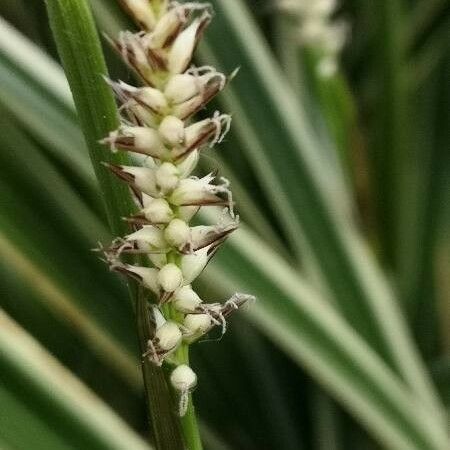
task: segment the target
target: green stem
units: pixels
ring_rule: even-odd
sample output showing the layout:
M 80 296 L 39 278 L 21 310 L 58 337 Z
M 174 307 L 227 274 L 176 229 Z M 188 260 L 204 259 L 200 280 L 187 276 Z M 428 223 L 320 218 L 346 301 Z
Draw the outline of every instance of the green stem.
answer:
M 186 413 L 181 419 L 181 424 L 183 433 L 188 450 L 203 450 L 200 434 L 195 412 L 195 408 L 193 404 L 192 395 L 189 395 L 189 401 L 188 408 Z
M 118 127 L 119 121 L 116 104 L 111 91 L 102 78 L 107 72 L 99 38 L 88 2 L 84 0 L 47 0 L 47 6 L 51 27 L 74 99 L 79 119 L 89 150 L 91 159 L 105 204 L 106 215 L 111 229 L 114 235 L 124 235 L 129 231 L 122 218 L 130 214 L 134 207 L 127 188 L 113 177 L 102 165 L 102 161 L 118 164 L 127 164 L 126 154 L 113 154 L 99 144 L 99 140 L 106 136 L 112 130 Z M 179 423 L 175 415 L 171 395 L 162 371 L 145 360 L 143 366 L 143 374 L 147 397 L 147 402 L 157 448 L 161 450 L 180 450 L 184 448 Z M 145 350 L 151 330 L 148 314 L 147 301 L 143 295 L 139 295 L 136 286 L 130 284 L 130 294 L 136 313 L 138 331 L 141 351 Z

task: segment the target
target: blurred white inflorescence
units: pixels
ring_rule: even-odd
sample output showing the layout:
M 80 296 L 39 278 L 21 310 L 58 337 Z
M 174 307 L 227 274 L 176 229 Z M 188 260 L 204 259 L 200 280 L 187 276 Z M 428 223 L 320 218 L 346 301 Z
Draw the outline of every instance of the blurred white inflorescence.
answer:
M 331 76 L 337 71 L 339 55 L 345 44 L 348 33 L 348 27 L 345 22 L 335 20 L 332 18 L 337 6 L 337 0 L 278 0 L 279 9 L 297 18 L 299 22 L 298 33 L 298 40 L 301 45 L 308 46 L 317 50 L 321 56 L 317 67 L 319 74 L 325 77 Z
M 198 277 L 218 248 L 238 226 L 238 219 L 233 210 L 233 201 L 228 181 L 222 178 L 216 183 L 213 173 L 200 178 L 192 175 L 198 161 L 200 152 L 220 142 L 228 131 L 231 120 L 229 115 L 216 112 L 209 118 L 194 122 L 191 117 L 223 89 L 230 78 L 208 66 L 196 67 L 191 65 L 194 50 L 212 15 L 210 5 L 193 2 L 181 3 L 165 0 L 121 0 L 125 7 L 142 29 L 139 33 L 122 32 L 112 43 L 125 61 L 143 80 L 145 87 L 135 87 L 122 82 L 108 81 L 120 104 L 121 126 L 102 141 L 114 151 L 126 151 L 141 155 L 143 164 L 139 166 L 123 166 L 106 164 L 112 172 L 129 185 L 140 211 L 127 219 L 134 230 L 126 236 L 116 238 L 109 248 L 103 250 L 111 269 L 134 278 L 153 294 L 148 308 L 155 326 L 145 356 L 158 365 L 166 363 L 172 366 L 171 385 L 180 394 L 179 413 L 183 416 L 187 410 L 189 395 L 198 380 L 195 374 L 178 355 L 177 349 L 196 341 L 216 326 L 222 334 L 226 328 L 226 317 L 253 297 L 245 294 L 236 294 L 224 303 L 204 303 L 192 287 L 192 282 Z M 214 226 L 190 226 L 189 222 L 202 206 L 220 205 L 225 209 L 221 220 Z M 142 255 L 149 260 L 151 267 L 128 264 L 122 257 L 129 254 Z

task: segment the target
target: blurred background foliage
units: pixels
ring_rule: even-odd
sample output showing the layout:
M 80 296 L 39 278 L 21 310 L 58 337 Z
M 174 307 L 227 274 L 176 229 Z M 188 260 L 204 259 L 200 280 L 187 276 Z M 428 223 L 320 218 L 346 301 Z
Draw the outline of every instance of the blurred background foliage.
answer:
M 320 449 L 446 449 L 448 444 L 445 434 L 446 411 L 450 401 L 450 260 L 449 143 L 450 4 L 444 0 L 342 0 L 332 20 L 345 20 L 350 30 L 337 72 L 324 78 L 318 70 L 319 49 L 299 44 L 300 18 L 268 0 L 213 0 L 217 14 L 197 55 L 200 60 L 228 73 L 240 65 L 240 74 L 220 97 L 217 107 L 233 113 L 233 129 L 219 149 L 203 156 L 202 169 L 218 168 L 232 183 L 243 226 L 204 273 L 198 289 L 209 298 L 223 298 L 235 289 L 256 294 L 259 302 L 233 322 L 220 344 L 205 342 L 194 347 L 193 358 L 201 381 L 195 396 L 207 449 Z M 0 267 L 0 449 L 145 449 L 146 421 L 135 328 L 125 286 L 89 250 L 109 236 L 95 180 L 49 28 L 44 1 L 2 0 L 0 7 Z M 134 28 L 113 0 L 90 0 L 100 30 L 113 36 L 121 29 Z M 105 50 L 111 77 L 133 82 L 133 78 L 105 42 Z

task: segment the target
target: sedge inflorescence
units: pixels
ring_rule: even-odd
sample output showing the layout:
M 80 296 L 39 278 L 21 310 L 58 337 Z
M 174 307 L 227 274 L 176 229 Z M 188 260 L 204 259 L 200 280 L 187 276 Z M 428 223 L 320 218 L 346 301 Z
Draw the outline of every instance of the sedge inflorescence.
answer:
M 341 19 L 335 19 L 334 17 L 338 4 L 338 0 L 278 0 L 279 9 L 290 15 L 297 20 L 298 24 L 297 35 L 297 40 L 301 45 L 310 47 L 315 49 L 319 56 L 317 69 L 319 74 L 324 77 L 329 77 L 333 75 L 337 72 L 340 53 L 345 45 L 348 34 L 348 24 Z
M 131 234 L 114 239 L 110 247 L 103 250 L 111 269 L 136 279 L 151 295 L 149 310 L 152 315 L 154 328 L 144 356 L 157 365 L 168 364 L 172 366 L 170 381 L 173 387 L 180 395 L 179 414 L 186 413 L 190 393 L 198 379 L 186 362 L 177 356 L 179 348 L 193 343 L 216 327 L 221 334 L 226 330 L 226 317 L 253 297 L 239 293 L 223 303 L 204 303 L 191 285 L 208 263 L 218 248 L 238 226 L 238 218 L 233 211 L 233 201 L 228 181 L 210 174 L 200 178 L 192 175 L 202 151 L 220 142 L 229 130 L 231 119 L 229 115 L 216 112 L 208 118 L 196 122 L 191 118 L 223 89 L 232 76 L 228 77 L 209 66 L 196 67 L 191 64 L 194 51 L 203 31 L 212 18 L 211 7 L 207 4 L 158 0 L 121 0 L 125 7 L 143 30 L 136 33 L 123 32 L 111 42 L 124 60 L 143 80 L 144 87 L 135 87 L 125 83 L 107 80 L 120 103 L 121 125 L 102 141 L 114 151 L 129 151 L 137 164 L 131 166 L 104 164 L 129 186 L 140 210 L 127 220 L 132 227 Z M 202 206 L 221 206 L 224 211 L 218 224 L 191 226 L 190 222 Z M 150 266 L 128 264 L 126 255 L 140 255 L 148 260 Z

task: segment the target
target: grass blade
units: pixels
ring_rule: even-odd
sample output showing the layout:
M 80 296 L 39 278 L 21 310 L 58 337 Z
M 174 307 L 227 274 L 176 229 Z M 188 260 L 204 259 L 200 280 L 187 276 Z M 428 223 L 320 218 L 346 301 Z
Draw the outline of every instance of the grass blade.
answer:
M 447 176 L 450 165 L 450 159 L 448 154 L 449 134 L 446 124 L 449 117 L 449 92 L 447 78 L 449 64 L 447 56 L 447 61 L 443 61 L 431 73 L 416 92 L 414 104 L 414 110 L 416 118 L 416 132 L 410 158 L 413 163 L 410 170 L 410 193 L 409 204 L 410 213 L 409 228 L 403 239 L 410 245 L 405 245 L 400 285 L 407 310 L 413 323 L 417 338 L 422 350 L 428 359 L 437 358 L 443 351 L 439 323 L 448 307 L 439 303 L 439 282 L 438 273 L 439 254 L 445 254 L 446 250 L 443 240 L 446 228 L 445 219 L 445 212 L 448 202 Z M 448 298 L 448 291 L 444 288 L 442 294 Z M 428 330 L 436 330 L 432 334 Z
M 407 162 L 407 116 L 408 106 L 406 92 L 404 37 L 405 20 L 400 1 L 381 1 L 377 11 L 377 31 L 375 39 L 377 52 L 376 69 L 378 83 L 381 88 L 376 101 L 376 114 L 373 141 L 370 155 L 372 159 L 373 169 L 373 184 L 375 191 L 376 205 L 381 246 L 382 258 L 387 264 L 396 269 L 399 264 L 398 257 L 401 253 L 401 231 L 404 227 L 404 203 L 403 198 L 407 184 L 406 172 Z
M 0 310 L 0 363 L 3 386 L 5 385 L 29 407 L 40 412 L 40 417 L 54 430 L 69 443 L 68 448 L 88 448 L 94 450 L 132 449 L 139 450 L 149 450 L 148 446 L 136 435 L 84 386 L 11 320 L 4 312 Z
M 48 147 L 56 158 L 74 171 L 85 184 L 92 189 L 95 185 L 92 168 L 84 154 L 86 148 L 81 134 L 76 124 L 76 117 L 72 108 L 72 99 L 66 82 L 61 75 L 61 68 L 41 50 L 24 37 L 0 17 L 0 82 L 2 86 L 0 93 L 0 102 L 10 111 L 36 135 L 42 143 Z M 50 136 L 45 133 L 51 123 L 54 128 L 59 130 L 59 134 Z
M 122 346 L 106 333 L 88 316 L 76 306 L 76 302 L 56 284 L 54 279 L 41 272 L 40 268 L 31 261 L 0 232 L 0 254 L 9 264 L 25 281 L 31 288 L 40 293 L 44 303 L 50 311 L 72 326 L 76 327 L 78 333 L 86 343 L 88 349 L 102 359 L 130 385 L 135 390 L 140 390 L 141 380 L 137 367 L 137 360 L 130 355 Z

